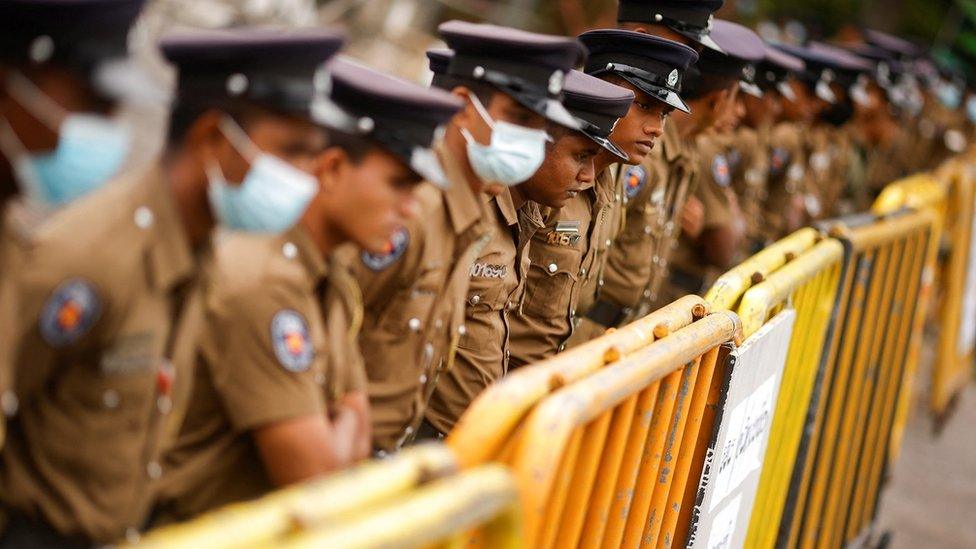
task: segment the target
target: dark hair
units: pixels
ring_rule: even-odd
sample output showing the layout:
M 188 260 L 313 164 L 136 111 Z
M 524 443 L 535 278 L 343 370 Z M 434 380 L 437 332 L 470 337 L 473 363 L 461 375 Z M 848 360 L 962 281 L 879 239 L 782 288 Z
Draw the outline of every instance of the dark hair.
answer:
M 328 148 L 335 147 L 341 148 L 349 157 L 356 164 L 360 163 L 367 154 L 379 146 L 376 142 L 368 138 L 351 134 L 333 129 L 327 129 Z
M 178 100 L 170 114 L 168 134 L 167 135 L 168 143 L 173 144 L 184 139 L 195 122 L 205 113 L 212 110 L 216 110 L 225 113 L 245 128 L 255 119 L 270 116 L 279 116 L 284 117 L 290 115 L 244 99 L 235 99 L 220 105 Z

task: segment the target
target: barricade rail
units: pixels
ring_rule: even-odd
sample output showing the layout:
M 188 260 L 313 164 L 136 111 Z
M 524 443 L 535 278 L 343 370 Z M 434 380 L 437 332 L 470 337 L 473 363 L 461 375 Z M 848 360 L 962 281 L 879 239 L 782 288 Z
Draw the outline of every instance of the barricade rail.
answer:
M 459 473 L 455 455 L 441 444 L 423 444 L 406 450 L 392 459 L 368 462 L 336 475 L 278 491 L 255 501 L 227 506 L 188 522 L 160 528 L 150 532 L 138 543 L 138 547 L 193 548 L 229 548 L 267 546 L 300 546 L 326 540 L 343 541 L 337 547 L 377 547 L 395 541 L 398 546 L 418 545 L 450 538 L 481 524 L 487 525 L 480 533 L 495 547 L 517 547 L 522 534 L 515 487 L 510 474 L 495 464 Z
M 360 547 L 473 544 L 488 547 L 698 547 L 724 543 L 759 548 L 779 547 L 828 548 L 863 545 L 872 537 L 883 479 L 900 444 L 929 304 L 939 274 L 941 334 L 932 385 L 931 408 L 942 416 L 971 373 L 976 335 L 976 191 L 971 164 L 959 158 L 932 175 L 917 176 L 889 185 L 871 211 L 803 229 L 775 243 L 720 277 L 704 298 L 688 296 L 589 343 L 515 371 L 483 392 L 461 418 L 445 445 L 417 446 L 390 460 L 365 464 L 345 473 L 220 510 L 195 521 L 150 532 L 142 545 L 174 547 L 311 546 Z
M 904 390 L 905 374 L 914 359 L 910 352 L 920 334 L 925 307 L 922 285 L 925 265 L 930 261 L 936 218 L 930 211 L 906 212 L 869 222 L 863 217 L 826 224 L 831 236 L 844 243 L 844 267 L 832 338 L 822 377 L 809 413 L 810 424 L 794 467 L 789 496 L 783 506 L 778 545 L 809 547 L 837 547 L 863 538 L 873 523 L 883 472 L 887 464 L 897 405 Z

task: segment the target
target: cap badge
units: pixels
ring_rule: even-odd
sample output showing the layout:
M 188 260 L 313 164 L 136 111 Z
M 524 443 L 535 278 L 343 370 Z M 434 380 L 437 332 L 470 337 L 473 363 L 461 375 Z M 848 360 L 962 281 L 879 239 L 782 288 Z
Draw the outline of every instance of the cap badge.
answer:
M 549 93 L 555 95 L 561 93 L 563 89 L 565 75 L 562 71 L 556 70 L 551 76 L 549 80 L 548 87 Z
M 679 78 L 678 69 L 673 69 L 667 78 L 667 82 L 668 86 L 673 87 L 677 84 Z
M 647 179 L 647 174 L 644 168 L 639 165 L 635 165 L 628 168 L 624 178 L 625 195 L 628 200 L 635 198 L 638 194 L 645 186 Z
M 271 327 L 271 332 L 274 351 L 279 362 L 287 371 L 295 373 L 307 370 L 311 364 L 314 354 L 309 335 L 308 325 L 302 315 L 292 310 L 285 309 L 276 313 L 272 320 Z
M 39 64 L 49 61 L 54 54 L 55 44 L 52 38 L 47 35 L 40 35 L 33 40 L 29 47 L 29 56 L 32 62 Z
M 751 82 L 755 80 L 756 72 L 755 66 L 750 65 L 746 65 L 743 70 L 743 74 L 746 80 Z

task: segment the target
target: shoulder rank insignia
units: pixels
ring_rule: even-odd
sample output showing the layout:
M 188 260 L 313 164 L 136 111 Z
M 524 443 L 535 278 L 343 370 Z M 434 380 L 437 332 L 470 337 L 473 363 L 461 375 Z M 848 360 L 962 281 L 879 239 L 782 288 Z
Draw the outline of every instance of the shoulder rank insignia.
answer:
M 647 176 L 646 169 L 639 165 L 629 167 L 625 174 L 624 181 L 624 186 L 625 194 L 628 199 L 632 199 L 646 186 Z
M 712 164 L 712 171 L 715 183 L 722 187 L 728 187 L 731 182 L 731 174 L 728 161 L 724 155 L 719 154 L 714 157 Z
M 40 316 L 40 332 L 44 340 L 53 347 L 59 347 L 75 343 L 87 333 L 96 321 L 101 311 L 101 302 L 92 284 L 82 279 L 69 279 L 59 285 L 45 303 Z
M 361 255 L 362 262 L 370 269 L 374 271 L 380 271 L 390 266 L 403 255 L 409 243 L 409 232 L 404 228 L 399 228 L 393 235 L 388 243 L 384 252 L 375 254 L 363 251 Z
M 307 324 L 303 316 L 293 310 L 286 309 L 276 313 L 271 322 L 271 330 L 272 342 L 275 355 L 281 365 L 288 371 L 297 373 L 307 370 L 311 364 L 314 354 L 313 348 L 311 343 Z
M 791 157 L 789 151 L 783 148 L 777 148 L 772 149 L 770 160 L 770 173 L 774 175 L 778 175 L 782 173 L 785 167 L 790 163 Z

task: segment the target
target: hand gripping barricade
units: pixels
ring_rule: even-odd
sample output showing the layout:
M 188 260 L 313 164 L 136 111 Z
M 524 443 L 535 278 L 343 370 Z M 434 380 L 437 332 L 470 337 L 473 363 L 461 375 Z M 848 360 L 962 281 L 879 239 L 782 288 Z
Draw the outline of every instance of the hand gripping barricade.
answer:
M 453 543 L 470 529 L 477 528 L 477 541 L 487 547 L 516 548 L 522 546 L 521 514 L 512 477 L 501 465 L 488 464 L 459 473 L 454 455 L 441 444 L 427 444 L 408 449 L 392 459 L 368 462 L 340 474 L 279 491 L 255 501 L 228 506 L 189 522 L 161 528 L 151 532 L 141 540 L 138 547 L 195 548 L 289 547 L 338 547 L 349 548 L 412 547 L 438 543 Z
M 739 333 L 739 320 L 732 312 L 709 313 L 702 299 L 688 296 L 620 330 L 614 331 L 585 345 L 516 372 L 481 395 L 448 438 L 448 443 L 468 465 L 492 458 L 510 464 L 516 473 L 526 521 L 526 543 L 531 547 L 598 546 L 629 546 L 673 539 L 683 516 L 690 513 L 700 469 L 702 419 L 706 406 L 716 404 L 708 391 L 716 365 Z

